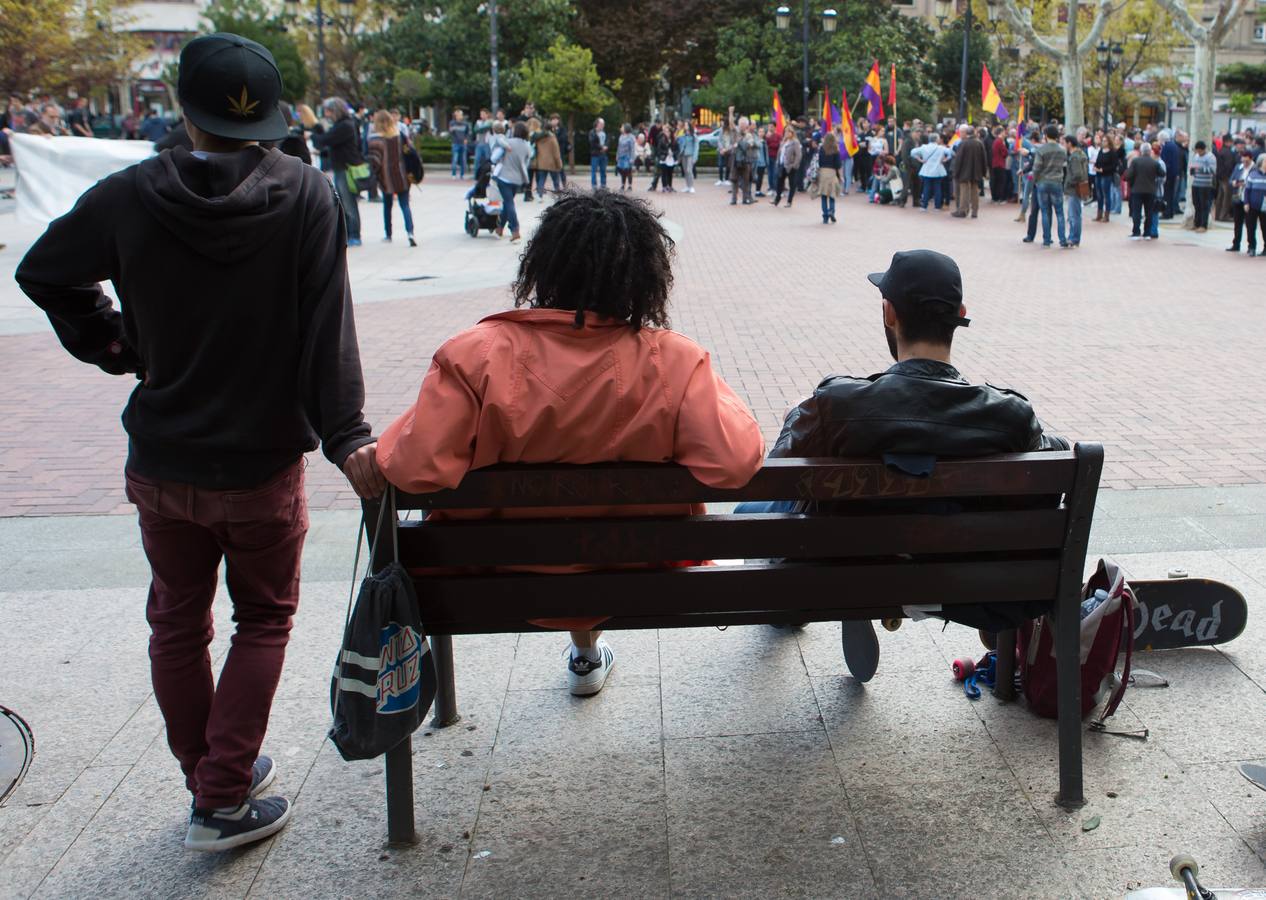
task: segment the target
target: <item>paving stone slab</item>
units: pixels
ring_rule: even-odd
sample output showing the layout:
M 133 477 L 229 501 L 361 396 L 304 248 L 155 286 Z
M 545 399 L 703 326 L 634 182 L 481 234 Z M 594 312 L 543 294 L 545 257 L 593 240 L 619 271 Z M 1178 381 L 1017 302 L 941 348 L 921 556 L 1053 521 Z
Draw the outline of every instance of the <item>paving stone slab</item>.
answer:
M 668 808 L 668 830 L 674 896 L 819 897 L 838 895 L 857 896 L 873 892 L 874 883 L 843 785 L 835 768 L 835 756 L 824 733 L 814 732 L 676 739 L 665 742 L 665 773 Z

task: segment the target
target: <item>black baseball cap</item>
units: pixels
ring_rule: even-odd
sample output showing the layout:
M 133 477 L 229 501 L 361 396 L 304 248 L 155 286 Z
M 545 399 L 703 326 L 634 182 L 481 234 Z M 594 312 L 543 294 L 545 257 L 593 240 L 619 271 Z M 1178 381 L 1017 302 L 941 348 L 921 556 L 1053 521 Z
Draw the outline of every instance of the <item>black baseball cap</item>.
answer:
M 930 250 L 911 250 L 894 253 L 888 271 L 869 274 L 867 279 L 880 289 L 882 296 L 899 308 L 935 306 L 955 325 L 967 327 L 971 320 L 959 315 L 962 304 L 962 284 L 960 271 L 954 260 L 943 254 Z
M 232 140 L 257 141 L 278 141 L 288 136 L 288 124 L 279 107 L 283 88 L 282 79 L 273 56 L 264 46 L 238 35 L 229 33 L 215 33 L 195 38 L 185 45 L 180 55 L 178 93 L 184 114 L 196 127 L 210 134 Z

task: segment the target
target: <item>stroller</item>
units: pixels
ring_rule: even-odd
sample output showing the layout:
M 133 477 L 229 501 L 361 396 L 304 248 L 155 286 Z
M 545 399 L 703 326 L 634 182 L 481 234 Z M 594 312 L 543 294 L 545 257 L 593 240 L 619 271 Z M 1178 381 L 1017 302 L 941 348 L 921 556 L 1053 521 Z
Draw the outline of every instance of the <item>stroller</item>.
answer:
M 464 219 L 464 229 L 471 238 L 478 237 L 480 230 L 494 231 L 498 224 L 501 211 L 501 200 L 499 196 L 494 198 L 488 197 L 488 188 L 491 178 L 491 165 L 486 159 L 481 164 L 476 174 L 474 186 L 467 195 L 468 204 Z

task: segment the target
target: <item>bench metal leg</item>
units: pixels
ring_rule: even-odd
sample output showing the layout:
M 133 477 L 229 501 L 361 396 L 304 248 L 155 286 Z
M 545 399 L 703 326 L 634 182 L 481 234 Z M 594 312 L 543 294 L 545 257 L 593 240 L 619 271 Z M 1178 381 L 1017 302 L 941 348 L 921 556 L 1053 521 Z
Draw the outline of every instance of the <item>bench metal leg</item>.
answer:
M 414 803 L 411 738 L 406 737 L 403 741 L 385 754 L 385 776 L 388 826 L 388 843 L 394 845 L 408 845 L 416 842 L 414 814 Z
M 996 678 L 994 692 L 995 697 L 1004 701 L 1011 701 L 1015 699 L 1016 631 L 1014 629 L 997 632 L 997 659 Z
M 434 716 L 431 725 L 437 729 L 452 726 L 460 720 L 456 705 L 455 686 L 452 640 L 452 635 L 433 635 L 429 637 L 437 678 L 437 689 L 434 705 Z
M 1079 617 L 1077 605 L 1067 605 L 1062 609 L 1054 609 L 1057 674 L 1057 693 L 1059 768 L 1059 791 L 1055 802 L 1066 808 L 1078 808 L 1085 804 L 1083 789 L 1081 694 Z

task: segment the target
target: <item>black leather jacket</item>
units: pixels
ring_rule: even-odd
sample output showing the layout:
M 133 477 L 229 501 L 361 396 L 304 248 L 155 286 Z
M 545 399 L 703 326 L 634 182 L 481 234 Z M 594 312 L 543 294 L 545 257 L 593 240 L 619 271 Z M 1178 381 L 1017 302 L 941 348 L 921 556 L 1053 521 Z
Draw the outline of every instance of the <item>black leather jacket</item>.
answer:
M 1000 453 L 1068 449 L 1070 444 L 1061 437 L 1045 434 L 1028 400 L 1019 393 L 990 385 L 971 385 L 949 364 L 923 358 L 896 363 L 884 372 L 866 378 L 830 376 L 812 394 L 788 414 L 770 457 L 882 457 L 889 454 L 913 457 L 966 458 Z M 939 615 L 963 624 L 992 631 L 1013 627 L 1046 611 L 1044 603 L 963 605 L 947 608 Z M 937 501 L 910 501 L 911 510 L 952 513 L 963 508 L 963 502 Z M 862 508 L 857 504 L 801 504 L 796 508 L 819 514 L 845 514 Z M 910 602 L 934 602 L 934 598 L 910 598 Z M 1057 498 L 1035 502 L 1054 505 Z
M 931 455 L 940 458 L 984 456 L 989 454 L 1069 448 L 1066 439 L 1045 434 L 1028 400 L 1017 392 L 988 385 L 971 385 L 950 364 L 924 359 L 914 359 L 894 364 L 887 371 L 867 377 L 831 376 L 822 381 L 813 393 L 788 414 L 770 457 L 879 457 L 885 454 Z

